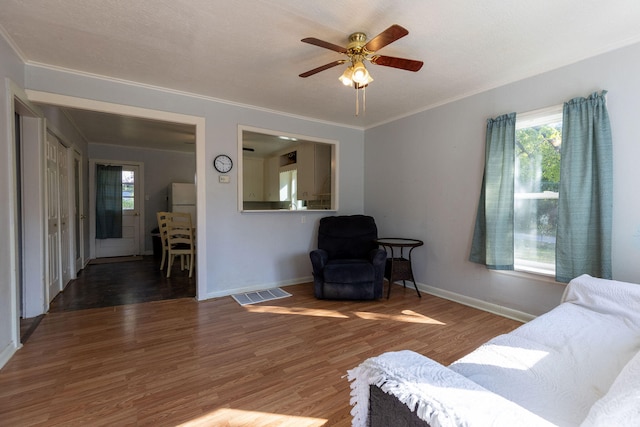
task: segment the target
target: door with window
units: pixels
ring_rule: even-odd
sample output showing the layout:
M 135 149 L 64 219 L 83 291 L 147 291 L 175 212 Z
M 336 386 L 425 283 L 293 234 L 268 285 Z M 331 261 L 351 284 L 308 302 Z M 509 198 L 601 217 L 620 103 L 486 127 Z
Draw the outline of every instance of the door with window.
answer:
M 118 190 L 115 197 L 120 197 L 117 204 L 121 210 L 121 228 L 115 237 L 107 237 L 95 232 L 96 217 L 100 215 L 100 205 L 95 203 L 95 196 L 93 197 L 94 203 L 93 218 L 94 226 L 95 258 L 139 255 L 141 251 L 140 247 L 141 243 L 140 232 L 142 226 L 141 222 L 142 200 L 140 196 L 142 186 L 140 165 L 134 164 L 116 164 L 120 169 Z M 98 179 L 94 179 L 95 195 L 100 193 L 100 186 L 104 184 Z M 96 168 L 100 166 L 100 162 L 96 162 Z M 115 166 L 112 162 L 108 166 Z

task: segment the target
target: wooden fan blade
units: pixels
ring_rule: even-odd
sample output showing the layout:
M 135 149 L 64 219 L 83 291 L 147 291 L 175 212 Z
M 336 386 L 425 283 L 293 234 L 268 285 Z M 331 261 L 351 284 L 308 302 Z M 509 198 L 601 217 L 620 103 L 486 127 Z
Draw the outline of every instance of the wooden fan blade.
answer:
M 348 50 L 344 47 L 327 42 L 313 37 L 308 37 L 310 38 L 305 38 L 300 41 L 335 51 L 337 52 L 346 54 Z
M 393 42 L 405 36 L 409 33 L 406 29 L 396 24 L 394 24 L 372 39 L 364 46 L 364 49 L 370 52 L 375 52 Z
M 338 60 L 333 62 L 332 62 L 316 68 L 308 71 L 299 75 L 301 77 L 305 78 L 320 72 L 344 63 L 347 61 L 345 60 Z
M 417 72 L 423 66 L 423 62 L 419 61 L 402 58 L 392 57 L 388 56 L 376 55 L 371 58 L 370 62 L 374 64 L 402 69 L 409 71 Z

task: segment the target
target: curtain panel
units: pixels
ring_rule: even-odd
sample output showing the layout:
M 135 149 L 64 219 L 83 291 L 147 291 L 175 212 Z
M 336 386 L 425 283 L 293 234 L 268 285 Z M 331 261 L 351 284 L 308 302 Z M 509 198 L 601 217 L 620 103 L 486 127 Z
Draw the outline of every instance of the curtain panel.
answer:
M 556 249 L 556 280 L 565 283 L 582 274 L 586 274 L 611 280 L 611 255 L 613 172 L 612 137 L 605 96 L 606 90 L 599 93 L 593 93 L 587 98 L 575 98 L 563 105 L 563 126 Z
M 118 238 L 122 238 L 122 166 L 111 166 L 98 164 L 96 167 L 96 239 Z
M 483 264 L 489 269 L 502 270 L 514 270 L 514 190 L 515 144 L 515 131 L 516 113 L 511 113 L 487 120 L 485 154 L 485 166 L 471 250 L 469 260 L 473 262 Z

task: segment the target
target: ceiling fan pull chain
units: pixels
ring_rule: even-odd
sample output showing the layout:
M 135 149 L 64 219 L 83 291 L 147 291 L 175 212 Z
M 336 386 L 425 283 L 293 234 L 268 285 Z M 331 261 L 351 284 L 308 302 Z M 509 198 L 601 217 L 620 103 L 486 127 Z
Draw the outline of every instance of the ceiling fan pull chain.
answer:
M 363 92 L 363 98 L 362 96 L 363 102 L 362 100 L 363 108 L 363 115 L 367 116 L 366 115 L 366 86 L 362 88 Z
M 359 114 L 359 90 L 356 83 L 356 91 L 355 89 L 356 95 L 356 118 Z

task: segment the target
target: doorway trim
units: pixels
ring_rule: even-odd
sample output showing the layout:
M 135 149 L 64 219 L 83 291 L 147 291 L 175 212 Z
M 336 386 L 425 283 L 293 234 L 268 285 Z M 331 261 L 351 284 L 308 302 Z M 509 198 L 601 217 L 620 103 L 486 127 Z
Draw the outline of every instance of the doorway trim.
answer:
M 205 154 L 205 129 L 206 119 L 202 117 L 119 104 L 33 90 L 25 90 L 28 97 L 32 102 L 67 107 L 155 120 L 171 122 L 195 126 L 196 166 L 196 192 L 197 214 L 196 238 L 198 242 L 197 259 L 196 268 L 197 272 L 196 299 L 207 298 L 207 241 L 206 234 L 207 226 L 206 203 L 206 178 L 207 162 Z
M 75 242 L 75 251 L 73 254 L 73 273 L 72 278 L 77 278 L 77 273 L 85 267 L 84 223 L 85 219 L 85 212 L 83 192 L 84 187 L 83 172 L 83 157 L 81 153 L 74 149 L 72 156 L 72 162 L 74 174 L 73 183 L 73 189 L 74 193 L 73 202 L 74 217 L 73 238 Z
M 44 212 L 44 195 L 42 191 L 44 176 L 42 169 L 42 143 L 44 136 L 44 117 L 40 109 L 29 100 L 26 92 L 10 79 L 6 77 L 5 82 L 7 125 L 6 130 L 7 134 L 9 158 L 8 185 L 11 190 L 11 195 L 7 201 L 7 211 L 10 224 L 18 224 L 18 203 L 23 203 L 25 194 L 23 190 L 23 200 L 18 200 L 17 185 L 24 186 L 24 167 L 20 177 L 16 176 L 17 148 L 16 143 L 15 113 L 20 114 L 22 122 L 21 155 L 23 163 L 26 156 L 24 152 L 35 153 L 39 163 L 34 174 L 30 174 L 30 185 L 29 200 L 24 203 L 22 211 L 34 209 L 35 203 L 37 212 Z M 37 223 L 32 225 L 27 233 L 24 226 L 22 236 L 17 236 L 17 226 L 9 227 L 7 239 L 10 271 L 9 270 L 10 290 L 8 305 L 10 312 L 7 317 L 11 329 L 9 345 L 0 351 L 0 368 L 4 365 L 21 345 L 20 340 L 20 315 L 28 316 L 27 299 L 31 289 L 27 289 L 27 283 L 31 283 L 31 276 L 38 278 L 34 285 L 39 296 L 34 303 L 38 306 L 37 310 L 46 310 L 44 282 L 40 278 L 44 271 L 44 242 L 41 237 L 44 230 L 44 221 L 39 213 Z M 18 238 L 22 238 L 22 251 L 18 245 Z M 21 257 L 23 261 L 22 271 L 18 271 Z M 24 256 L 28 247 L 30 257 Z M 22 294 L 24 303 L 20 302 Z M 32 142 L 26 144 L 27 139 Z M 25 272 L 31 273 L 28 277 Z

